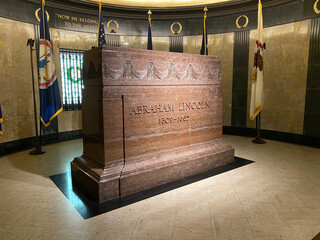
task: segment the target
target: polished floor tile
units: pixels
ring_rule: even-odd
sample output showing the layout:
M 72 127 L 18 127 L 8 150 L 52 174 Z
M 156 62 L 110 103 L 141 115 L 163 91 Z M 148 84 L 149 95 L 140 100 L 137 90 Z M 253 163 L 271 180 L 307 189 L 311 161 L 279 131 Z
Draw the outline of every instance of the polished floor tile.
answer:
M 235 147 L 236 157 L 255 161 L 250 164 L 241 165 L 218 172 L 183 180 L 174 186 L 163 187 L 155 194 L 151 192 L 129 198 L 126 204 L 121 205 L 117 203 L 112 206 L 102 206 L 102 212 L 97 216 L 97 205 L 82 200 L 81 193 L 72 192 L 70 177 L 70 163 L 73 158 L 82 154 L 82 139 L 45 146 L 47 153 L 40 156 L 30 156 L 26 150 L 0 158 L 0 239 L 57 239 L 61 240 L 84 239 L 126 239 L 130 240 L 201 239 L 297 239 L 302 240 L 314 238 L 320 231 L 320 149 L 267 140 L 265 145 L 253 145 L 250 138 L 233 136 L 224 136 L 224 140 Z M 91 216 L 84 220 L 83 216 Z M 91 210 L 86 207 L 93 206 Z
M 135 230 L 133 233 L 133 236 L 136 237 L 142 236 L 143 237 L 147 236 L 148 237 L 163 239 L 171 239 L 172 235 L 172 231 L 174 222 L 174 216 L 169 215 L 143 214 L 142 214 L 139 220 Z
M 214 236 L 214 239 L 237 240 L 254 240 L 254 238 L 249 224 L 246 218 L 238 217 L 233 217 L 227 216 L 229 217 L 216 217 L 212 218 L 212 224 Z
M 69 172 L 50 176 L 50 178 L 66 197 L 69 201 L 81 215 L 85 219 L 120 208 L 123 208 L 134 203 L 144 200 L 146 205 L 150 205 L 150 201 L 159 201 L 159 198 L 154 196 L 161 195 L 167 196 L 166 192 L 171 192 L 171 197 L 173 197 L 172 192 L 175 192 L 174 197 L 175 202 L 171 202 L 165 199 L 158 205 L 164 207 L 161 209 L 157 209 L 145 207 L 145 209 L 162 214 L 171 210 L 165 205 L 174 205 L 170 208 L 172 209 L 171 214 L 175 214 L 177 208 L 178 200 L 183 201 L 187 200 L 200 202 L 208 200 L 208 187 L 206 183 L 203 179 L 206 179 L 252 163 L 253 161 L 248 160 L 237 157 L 235 157 L 234 162 L 228 164 L 224 166 L 177 180 L 146 190 L 127 196 L 123 197 L 120 199 L 113 199 L 100 204 L 88 198 L 80 191 L 75 188 L 72 184 L 71 173 Z

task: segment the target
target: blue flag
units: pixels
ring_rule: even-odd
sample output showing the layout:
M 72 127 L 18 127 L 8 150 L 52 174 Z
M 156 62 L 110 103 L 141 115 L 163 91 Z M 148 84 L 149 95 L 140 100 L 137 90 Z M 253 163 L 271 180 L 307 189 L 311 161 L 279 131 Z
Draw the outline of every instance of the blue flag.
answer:
M 50 126 L 50 121 L 58 115 L 62 110 L 59 88 L 57 79 L 56 74 L 56 70 L 53 59 L 53 54 L 52 47 L 50 39 L 50 35 L 45 7 L 45 0 L 42 0 L 40 10 L 40 35 L 39 58 L 39 77 L 40 99 L 40 117 L 41 121 L 45 127 Z
M 3 120 L 1 108 L 1 104 L 0 106 L 0 137 L 3 133 L 2 132 L 2 124 Z
M 148 24 L 148 37 L 147 50 L 153 50 L 152 44 L 152 40 L 151 27 L 151 12 L 149 9 L 148 15 L 149 13 Z
M 99 24 L 98 41 L 98 46 L 104 46 L 106 45 L 105 34 L 103 20 L 103 15 L 101 9 L 101 4 L 99 1 Z
M 208 50 L 207 41 L 208 43 L 207 36 L 207 28 L 206 23 L 207 13 L 206 15 L 207 8 L 205 8 L 204 11 L 205 11 L 203 23 L 203 33 L 202 44 L 200 54 L 203 55 L 208 55 Z

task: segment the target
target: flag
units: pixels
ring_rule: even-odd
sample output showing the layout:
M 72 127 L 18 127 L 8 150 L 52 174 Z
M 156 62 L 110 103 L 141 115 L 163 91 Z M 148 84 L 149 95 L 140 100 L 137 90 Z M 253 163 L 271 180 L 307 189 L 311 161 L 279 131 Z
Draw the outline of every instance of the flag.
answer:
M 2 129 L 2 124 L 3 120 L 1 108 L 1 104 L 0 106 L 0 136 L 3 134 Z
M 205 6 L 204 11 L 205 11 L 203 23 L 203 33 L 202 44 L 200 54 L 203 55 L 208 55 L 207 38 L 207 30 L 206 21 L 207 15 L 206 13 L 208 10 Z
M 98 41 L 98 46 L 104 46 L 106 45 L 105 34 L 103 20 L 103 15 L 101 9 L 101 2 L 99 2 L 99 24 Z
M 46 13 L 45 8 L 45 0 L 41 0 L 40 17 L 41 15 L 40 24 L 40 35 L 39 58 L 39 77 L 40 99 L 40 117 L 41 121 L 45 127 L 50 126 L 50 121 L 58 115 L 62 110 L 59 88 L 57 79 L 56 74 L 56 70 L 53 59 L 53 53 L 52 46 L 50 40 L 50 36 Z
M 148 37 L 147 50 L 153 50 L 152 44 L 152 40 L 151 27 L 151 15 L 152 13 L 149 9 L 148 14 L 149 14 L 148 21 Z
M 251 95 L 250 106 L 250 117 L 249 115 L 250 120 L 254 120 L 259 113 L 260 113 L 263 108 L 263 53 L 264 49 L 263 38 L 263 28 L 262 5 L 260 1 L 260 0 L 259 0 L 258 7 L 258 27 L 257 31 L 256 50 L 254 58 L 254 63 L 252 81 Z

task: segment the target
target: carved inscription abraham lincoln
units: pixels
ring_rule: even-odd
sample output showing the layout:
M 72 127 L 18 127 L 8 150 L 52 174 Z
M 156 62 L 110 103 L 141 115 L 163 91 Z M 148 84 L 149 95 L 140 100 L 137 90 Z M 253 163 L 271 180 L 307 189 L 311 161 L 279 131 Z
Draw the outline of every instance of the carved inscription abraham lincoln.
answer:
M 198 110 L 202 110 L 210 107 L 207 101 L 191 101 L 193 102 L 178 103 L 178 104 L 177 108 L 174 103 L 165 104 L 143 105 L 132 106 L 131 110 L 130 115 L 149 114 L 162 113 L 168 113 L 178 111 Z M 163 117 L 158 119 L 158 123 L 160 124 L 189 121 L 189 115 L 181 115 L 175 116 L 169 115 L 165 117 Z
M 73 184 L 98 201 L 103 201 L 124 196 L 184 177 L 224 165 L 232 161 L 234 157 L 234 148 L 222 142 L 222 96 L 220 84 L 220 64 L 217 58 L 206 56 L 111 47 L 101 47 L 86 52 L 84 59 L 84 84 L 82 113 L 83 127 L 83 141 L 84 151 L 82 157 L 77 157 L 71 162 Z
M 132 106 L 131 112 L 130 115 L 157 113 L 168 112 L 174 112 L 176 108 L 177 112 L 178 111 L 197 110 L 209 108 L 208 102 L 198 101 L 191 101 L 193 102 L 179 103 L 177 108 L 174 103 L 168 104 L 164 104 L 146 105 L 142 105 Z

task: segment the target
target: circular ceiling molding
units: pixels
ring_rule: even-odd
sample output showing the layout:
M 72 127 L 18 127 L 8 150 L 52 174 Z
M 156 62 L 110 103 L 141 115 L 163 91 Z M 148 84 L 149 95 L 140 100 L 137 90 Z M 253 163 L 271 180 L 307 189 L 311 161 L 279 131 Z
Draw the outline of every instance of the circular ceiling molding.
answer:
M 233 0 L 151 0 L 153 1 L 147 0 L 117 0 L 116 2 L 113 0 L 101 0 L 101 3 L 113 5 L 132 7 L 154 8 L 163 8 L 184 7 L 191 7 L 193 6 L 217 4 L 222 3 L 230 2 Z M 89 1 L 96 2 L 100 2 L 97 0 L 91 0 Z
M 102 6 L 102 10 L 105 16 L 116 18 L 145 19 L 147 16 L 146 12 L 150 9 L 155 13 L 153 16 L 153 20 L 162 19 L 170 19 L 175 20 L 193 18 L 203 18 L 203 7 L 205 6 L 209 9 L 208 13 L 208 17 L 229 15 L 230 14 L 237 14 L 252 11 L 256 11 L 258 0 L 151 0 L 119 0 L 115 1 L 111 0 L 101 0 Z M 99 0 L 47 0 L 48 6 L 76 12 L 81 12 L 94 15 L 97 14 L 98 4 Z M 293 0 L 263 0 L 263 7 L 269 7 L 286 3 L 289 3 Z M 31 2 L 37 2 L 40 0 L 25 0 Z

